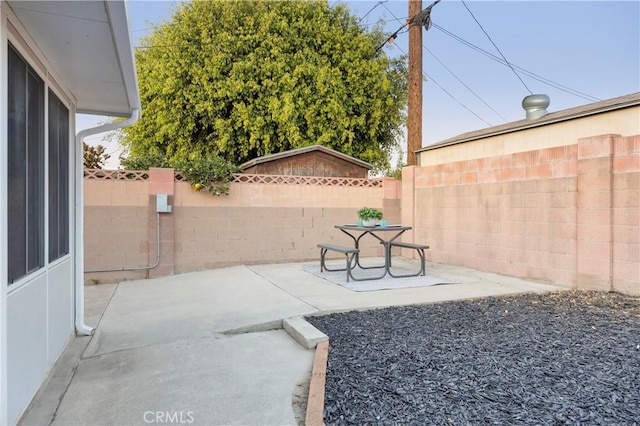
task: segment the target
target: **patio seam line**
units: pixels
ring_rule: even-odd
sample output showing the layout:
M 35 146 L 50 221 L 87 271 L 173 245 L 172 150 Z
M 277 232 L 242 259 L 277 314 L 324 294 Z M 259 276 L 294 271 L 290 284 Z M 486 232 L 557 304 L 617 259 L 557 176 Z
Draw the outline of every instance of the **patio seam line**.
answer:
M 270 284 L 284 292 L 295 299 L 305 304 L 319 312 L 322 312 L 322 309 L 302 299 L 283 288 L 279 286 L 274 282 L 267 277 L 261 274 L 250 266 L 249 265 L 245 265 L 246 268 L 253 272 L 253 273 L 269 282 Z
M 76 375 L 82 359 L 79 359 L 75 364 L 72 370 L 72 374 L 71 374 L 70 378 L 66 384 L 64 389 L 60 395 L 57 401 L 56 407 L 54 408 L 53 413 L 50 418 L 48 424 L 52 424 L 55 420 L 59 409 Z M 87 343 L 84 350 L 88 345 Z
M 283 319 L 277 319 L 275 320 L 267 321 L 259 323 L 254 323 L 239 327 L 235 328 L 228 329 L 220 332 L 220 334 L 226 338 L 238 335 L 264 332 L 278 330 L 282 330 L 283 328 L 282 323 Z
M 103 356 L 147 348 L 154 346 L 170 345 L 177 342 L 194 340 L 194 337 L 188 337 L 186 338 L 181 338 L 169 341 L 151 343 L 143 345 L 124 348 L 120 348 L 116 349 L 106 352 L 96 353 L 92 355 L 88 356 L 82 356 L 81 361 L 85 360 L 89 360 Z M 225 335 L 224 332 L 217 332 L 213 335 L 199 336 L 196 338 L 199 340 L 203 339 L 222 340 L 231 338 L 246 333 Z M 271 330 L 265 330 L 268 331 L 273 331 Z
M 22 415 L 17 424 L 18 425 L 25 425 L 27 420 L 30 420 L 31 410 L 30 412 L 31 404 L 36 400 L 40 401 L 42 409 L 35 412 L 48 410 L 48 412 L 40 416 L 46 418 L 45 424 L 50 425 L 54 422 L 61 404 L 72 382 L 75 377 L 82 360 L 81 355 L 88 345 L 90 340 L 87 336 L 73 336 L 63 351 L 72 350 L 72 346 L 77 343 L 80 347 L 84 346 L 77 354 L 78 358 L 74 362 L 69 375 L 68 380 L 65 379 L 63 390 L 57 392 L 55 407 L 47 409 L 50 405 L 42 404 L 43 394 L 49 391 L 49 386 L 53 387 L 52 393 L 56 387 L 53 383 L 57 376 L 56 372 L 59 370 L 59 363 L 64 362 L 62 357 L 57 361 L 49 372 L 45 380 L 32 399 L 29 406 Z M 87 338 L 87 342 L 82 342 L 82 338 Z M 36 413 L 36 420 L 38 417 Z
M 94 331 L 92 332 L 91 337 L 92 338 L 99 326 L 103 318 L 113 299 L 116 293 L 119 289 L 121 282 L 117 282 L 119 283 L 115 283 L 115 288 L 111 293 L 111 294 L 108 299 L 102 312 L 99 316 L 95 326 L 93 328 Z M 86 316 L 86 308 L 85 310 L 85 318 Z M 94 284 L 97 285 L 101 285 L 99 284 Z M 86 295 L 85 298 L 86 300 Z
M 79 358 L 78 365 L 84 359 L 89 359 L 95 356 L 85 356 L 86 353 L 92 342 L 96 336 L 100 324 L 114 297 L 120 286 L 119 282 L 115 284 L 115 288 L 109 297 L 107 302 L 104 307 L 95 325 L 88 341 L 81 353 Z M 86 310 L 85 312 L 85 318 L 86 316 Z M 83 321 L 85 320 L 83 317 Z

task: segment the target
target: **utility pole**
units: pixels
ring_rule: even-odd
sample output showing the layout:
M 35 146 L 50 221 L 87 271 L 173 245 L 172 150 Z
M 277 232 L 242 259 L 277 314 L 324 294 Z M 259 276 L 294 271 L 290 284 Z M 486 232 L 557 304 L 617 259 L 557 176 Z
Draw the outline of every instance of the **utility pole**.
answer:
M 408 69 L 408 102 L 407 145 L 407 165 L 417 165 L 417 160 L 415 151 L 422 147 L 422 83 L 423 79 L 422 64 L 422 25 L 412 22 L 409 28 Z M 408 16 L 413 17 L 422 11 L 422 0 L 409 0 L 408 11 Z

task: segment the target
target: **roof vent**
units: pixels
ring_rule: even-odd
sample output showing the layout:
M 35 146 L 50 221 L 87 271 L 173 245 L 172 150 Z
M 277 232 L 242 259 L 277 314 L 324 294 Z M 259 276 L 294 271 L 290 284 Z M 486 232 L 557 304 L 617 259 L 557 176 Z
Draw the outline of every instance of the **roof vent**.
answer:
M 539 118 L 547 114 L 546 108 L 550 105 L 550 100 L 548 96 L 543 94 L 533 94 L 535 95 L 526 96 L 522 102 L 522 106 L 526 112 L 526 120 L 534 120 Z

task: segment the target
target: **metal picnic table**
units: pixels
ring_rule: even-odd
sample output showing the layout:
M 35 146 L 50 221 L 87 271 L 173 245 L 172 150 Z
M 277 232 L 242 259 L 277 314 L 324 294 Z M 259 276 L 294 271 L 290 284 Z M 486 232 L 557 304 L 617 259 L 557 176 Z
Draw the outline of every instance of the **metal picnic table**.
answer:
M 383 273 L 379 276 L 368 278 L 356 278 L 352 276 L 353 280 L 371 280 L 382 279 L 387 275 L 396 278 L 420 275 L 421 271 L 415 274 L 393 274 L 391 271 L 391 248 L 393 243 L 405 232 L 413 228 L 409 226 L 397 225 L 390 225 L 382 226 L 378 225 L 369 227 L 356 224 L 347 224 L 345 225 L 336 225 L 335 227 L 350 237 L 354 242 L 355 249 L 359 249 L 360 241 L 364 236 L 369 235 L 379 241 L 384 247 L 384 255 L 385 261 L 383 266 L 364 266 L 360 264 L 359 252 L 355 254 L 355 263 L 359 268 L 364 269 L 384 268 Z

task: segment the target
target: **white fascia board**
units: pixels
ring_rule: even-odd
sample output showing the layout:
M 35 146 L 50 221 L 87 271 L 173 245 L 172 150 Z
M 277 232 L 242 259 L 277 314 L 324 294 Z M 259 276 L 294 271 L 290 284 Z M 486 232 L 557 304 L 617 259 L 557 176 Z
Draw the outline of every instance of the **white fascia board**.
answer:
M 121 72 L 130 107 L 130 117 L 134 110 L 140 110 L 140 99 L 137 76 L 135 65 L 134 53 L 129 22 L 127 1 L 108 1 L 104 0 L 105 6 L 109 19 L 114 45 L 119 62 Z

